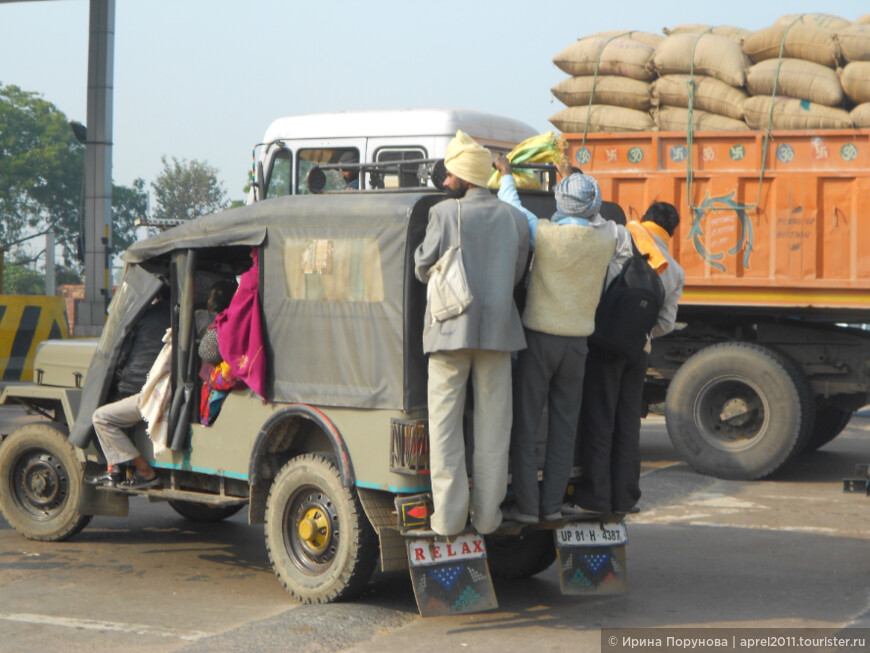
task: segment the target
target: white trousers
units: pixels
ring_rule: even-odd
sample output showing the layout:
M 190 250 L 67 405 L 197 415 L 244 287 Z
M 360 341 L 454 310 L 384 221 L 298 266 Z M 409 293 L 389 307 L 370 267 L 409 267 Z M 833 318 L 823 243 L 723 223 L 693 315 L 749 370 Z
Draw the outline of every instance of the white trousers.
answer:
M 500 505 L 506 495 L 508 458 L 512 417 L 511 366 L 509 352 L 465 349 L 431 353 L 429 359 L 428 396 L 431 480 L 434 511 L 431 520 L 432 530 L 443 535 L 453 535 L 463 531 L 467 522 L 470 498 L 472 524 L 479 534 L 487 534 L 498 528 L 502 519 Z M 473 485 L 469 496 L 462 422 L 469 376 L 473 382 L 474 402 L 473 433 L 474 447 L 472 462 Z
M 132 460 L 141 455 L 124 429 L 134 425 L 143 420 L 138 408 L 141 392 L 118 401 L 101 406 L 94 412 L 92 420 L 97 436 L 109 465 L 115 465 Z

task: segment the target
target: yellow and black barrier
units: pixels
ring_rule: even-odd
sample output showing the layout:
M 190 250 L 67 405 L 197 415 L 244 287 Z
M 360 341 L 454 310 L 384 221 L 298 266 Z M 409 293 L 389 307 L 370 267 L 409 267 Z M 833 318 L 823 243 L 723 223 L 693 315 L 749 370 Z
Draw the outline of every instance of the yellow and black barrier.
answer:
M 60 297 L 16 295 L 0 295 L 0 381 L 33 381 L 33 358 L 38 344 L 47 339 L 69 338 L 69 330 L 65 310 L 64 298 Z

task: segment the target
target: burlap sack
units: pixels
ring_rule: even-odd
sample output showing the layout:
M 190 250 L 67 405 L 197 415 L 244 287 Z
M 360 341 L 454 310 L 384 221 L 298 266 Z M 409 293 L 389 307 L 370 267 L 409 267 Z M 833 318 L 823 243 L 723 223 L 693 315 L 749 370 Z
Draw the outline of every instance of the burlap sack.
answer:
M 695 81 L 693 108 L 739 120 L 743 120 L 743 113 L 742 104 L 749 95 L 742 89 L 736 88 L 712 77 L 700 75 L 695 75 Z M 689 103 L 689 94 L 688 83 L 690 79 L 690 75 L 666 75 L 654 81 L 650 86 L 653 106 L 666 106 L 687 108 Z
M 851 118 L 855 128 L 870 128 L 870 102 L 866 102 L 855 107 L 850 113 L 850 118 Z
M 572 76 L 586 76 L 595 74 L 596 62 L 600 60 L 599 75 L 619 75 L 648 82 L 656 76 L 650 68 L 650 63 L 654 50 L 651 46 L 628 38 L 617 38 L 608 42 L 608 38 L 598 37 L 596 38 L 584 38 L 568 46 L 553 58 L 553 63 L 562 70 Z
M 843 56 L 848 62 L 861 61 L 870 61 L 870 24 L 855 24 L 837 32 L 837 39 Z
M 680 34 L 700 34 L 708 31 L 712 34 L 726 37 L 739 43 L 744 38 L 750 35 L 753 32 L 744 28 L 732 26 L 718 26 L 712 27 L 708 25 L 698 24 L 684 24 L 670 29 L 666 28 L 662 31 L 667 35 Z
M 699 110 L 692 110 L 692 120 L 695 131 L 747 131 L 749 128 L 744 121 L 734 119 L 724 116 Z M 660 131 L 686 131 L 688 127 L 689 112 L 685 108 L 664 106 L 654 110 L 653 115 L 656 125 Z
M 582 38 L 610 38 L 616 36 L 627 38 L 644 43 L 654 48 L 665 38 L 664 35 L 634 30 L 609 30 L 590 35 Z
M 840 53 L 834 31 L 806 25 L 797 24 L 790 27 L 783 25 L 777 25 L 760 30 L 743 39 L 742 45 L 745 52 L 755 62 L 779 58 L 781 47 L 783 56 L 810 61 L 834 68 L 839 62 Z M 783 47 L 783 37 L 786 41 Z
M 747 99 L 744 104 L 744 114 L 746 123 L 753 129 L 760 130 L 767 130 L 771 99 L 774 103 L 774 108 L 771 128 L 779 130 L 790 129 L 847 129 L 852 128 L 852 121 L 848 112 L 842 109 L 825 106 L 798 99 L 783 97 L 755 96 Z
M 655 68 L 660 75 L 687 73 L 691 72 L 692 53 L 694 49 L 694 74 L 711 76 L 733 86 L 742 87 L 745 82 L 745 69 L 752 65 L 739 44 L 723 36 L 708 34 L 700 36 L 689 34 L 677 34 L 668 37 L 656 48 L 653 60 Z
M 853 23 L 854 24 L 859 24 L 866 25 L 870 24 L 870 13 L 861 16 L 856 19 Z
M 746 72 L 746 87 L 751 95 L 773 95 L 776 83 L 775 95 L 801 99 L 829 106 L 836 106 L 843 102 L 843 90 L 836 72 L 820 64 L 796 59 L 785 58 L 780 61 L 775 59 L 769 59 L 754 65 Z
M 650 83 L 626 77 L 603 75 L 596 78 L 592 76 L 573 77 L 563 80 L 552 89 L 554 96 L 569 107 L 576 106 L 584 106 L 589 104 L 594 82 L 594 96 L 593 103 L 620 106 L 643 111 L 648 111 L 651 105 Z
M 566 133 L 583 133 L 586 122 L 588 108 L 590 117 L 587 131 L 591 133 L 598 132 L 652 131 L 656 126 L 648 113 L 623 107 L 606 105 L 593 105 L 589 107 L 573 107 L 567 108 L 550 117 L 550 122 L 559 130 Z
M 808 25 L 833 30 L 837 30 L 849 26 L 851 22 L 836 15 L 824 13 L 808 13 L 806 14 L 792 13 L 784 15 L 777 20 L 774 24 L 787 26 L 796 21 L 795 25 Z
M 840 77 L 843 89 L 848 97 L 855 103 L 858 104 L 870 101 L 870 62 L 852 62 L 847 65 L 841 70 Z

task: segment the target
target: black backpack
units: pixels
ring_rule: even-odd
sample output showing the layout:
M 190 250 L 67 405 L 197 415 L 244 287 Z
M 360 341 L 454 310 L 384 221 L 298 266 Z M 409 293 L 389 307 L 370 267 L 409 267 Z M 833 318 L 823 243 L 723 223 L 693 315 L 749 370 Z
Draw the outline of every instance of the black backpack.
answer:
M 627 260 L 618 275 L 603 292 L 595 313 L 595 331 L 589 338 L 589 343 L 598 348 L 621 356 L 633 363 L 638 360 L 647 341 L 648 335 L 657 321 L 665 296 L 664 286 L 657 272 L 648 264 L 646 255 L 641 254 L 632 240 L 632 257 Z

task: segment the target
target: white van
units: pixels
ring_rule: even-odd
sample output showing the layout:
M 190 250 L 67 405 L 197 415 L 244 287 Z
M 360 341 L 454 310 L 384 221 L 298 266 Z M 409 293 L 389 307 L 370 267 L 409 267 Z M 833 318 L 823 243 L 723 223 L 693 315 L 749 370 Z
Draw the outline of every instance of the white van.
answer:
M 536 130 L 525 123 L 498 115 L 460 109 L 404 109 L 406 110 L 349 111 L 291 116 L 277 119 L 268 127 L 263 141 L 254 148 L 254 181 L 248 201 L 309 192 L 307 181 L 308 172 L 314 166 L 333 166 L 356 159 L 360 164 L 378 163 L 382 164 L 422 159 L 427 160 L 443 158 L 448 143 L 458 130 L 464 131 L 495 153 L 508 152 L 518 143 L 537 134 Z M 410 165 L 399 170 L 393 168 L 373 178 L 371 173 L 363 173 L 355 180 L 354 188 L 387 188 L 421 186 L 416 166 Z M 324 169 L 327 178 L 324 190 L 339 190 L 347 186 L 339 168 Z

